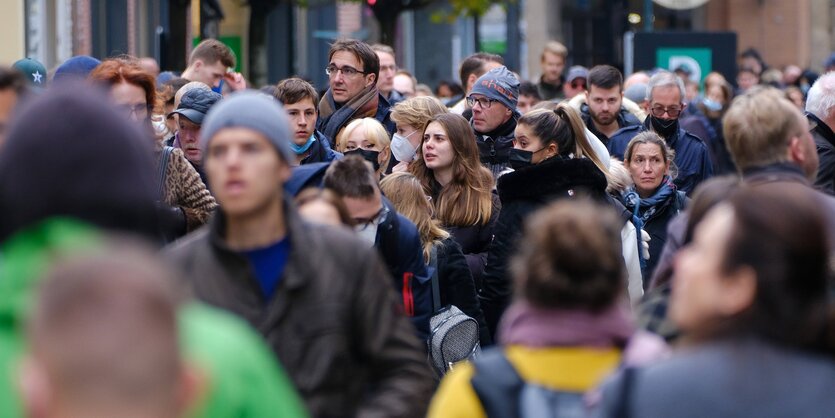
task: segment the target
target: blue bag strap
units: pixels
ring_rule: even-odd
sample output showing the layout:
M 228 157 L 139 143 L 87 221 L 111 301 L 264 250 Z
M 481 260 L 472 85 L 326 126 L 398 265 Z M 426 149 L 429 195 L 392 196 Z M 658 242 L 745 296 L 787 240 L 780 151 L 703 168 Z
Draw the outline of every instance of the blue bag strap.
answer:
M 519 396 L 525 383 L 521 377 L 505 355 L 502 347 L 495 347 L 485 351 L 473 361 L 475 372 L 471 380 L 471 384 L 482 405 L 487 417 L 492 418 L 517 418 L 519 413 Z

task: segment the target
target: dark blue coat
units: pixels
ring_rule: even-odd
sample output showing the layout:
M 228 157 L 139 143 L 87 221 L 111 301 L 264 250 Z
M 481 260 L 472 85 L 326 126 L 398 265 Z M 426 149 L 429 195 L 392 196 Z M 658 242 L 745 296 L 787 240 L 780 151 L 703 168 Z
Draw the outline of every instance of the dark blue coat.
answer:
M 311 146 L 309 155 L 300 163 L 304 165 L 310 164 L 314 163 L 327 162 L 342 158 L 343 154 L 333 150 L 330 140 L 323 134 L 317 130 L 314 133 L 316 140 Z
M 705 143 L 699 138 L 679 128 L 677 134 L 670 138 L 666 139 L 667 143 L 675 152 L 675 164 L 679 172 L 673 182 L 679 190 L 690 195 L 697 185 L 713 175 L 712 163 Z M 628 144 L 637 134 L 648 130 L 649 116 L 643 125 L 631 126 L 623 128 L 618 131 L 609 138 L 608 148 L 611 155 L 622 160 Z
M 419 233 L 416 226 L 407 218 L 397 213 L 392 204 L 384 197 L 382 202 L 389 208 L 389 213 L 378 227 L 375 246 L 380 252 L 392 277 L 402 301 L 414 305 L 413 314 L 410 318 L 417 329 L 419 337 L 425 340 L 429 332 L 429 319 L 432 312 L 432 301 L 430 277 L 424 258 Z M 294 197 L 306 187 L 322 187 L 325 172 L 331 163 L 314 163 L 295 167 L 292 172 L 291 177 L 285 184 L 285 192 Z M 406 284 L 409 284 L 408 291 L 404 292 Z

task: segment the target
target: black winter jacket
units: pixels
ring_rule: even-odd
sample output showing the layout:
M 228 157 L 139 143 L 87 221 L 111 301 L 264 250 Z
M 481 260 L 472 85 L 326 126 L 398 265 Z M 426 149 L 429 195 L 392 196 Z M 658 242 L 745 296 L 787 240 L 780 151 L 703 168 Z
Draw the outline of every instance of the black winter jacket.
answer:
M 465 258 L 460 246 L 452 238 L 448 238 L 437 245 L 437 264 L 441 306 L 454 305 L 467 315 L 473 318 L 479 323 L 480 341 L 483 346 L 491 345 L 491 339 L 471 275 Z
M 810 125 L 810 132 L 814 140 L 819 158 L 819 165 L 816 179 L 814 184 L 816 188 L 830 195 L 835 195 L 835 134 L 826 123 L 822 121 L 813 114 L 807 113 L 807 117 Z
M 477 291 L 481 291 L 484 270 L 486 265 L 488 248 L 493 238 L 495 225 L 497 221 L 501 208 L 500 200 L 497 193 L 492 193 L 492 209 L 490 218 L 488 223 L 466 226 L 443 226 L 449 232 L 460 247 L 466 258 Z M 436 187 L 433 190 L 433 200 L 437 202 L 441 189 L 441 187 L 435 183 Z
M 511 300 L 511 282 L 508 272 L 508 263 L 516 247 L 516 241 L 522 232 L 524 222 L 529 215 L 553 201 L 562 198 L 585 195 L 602 202 L 607 200 L 606 188 L 607 182 L 606 177 L 591 160 L 582 158 L 572 159 L 554 157 L 538 164 L 505 174 L 498 179 L 497 186 L 502 206 L 496 226 L 494 238 L 489 250 L 480 298 L 491 335 L 494 335 L 499 319 Z

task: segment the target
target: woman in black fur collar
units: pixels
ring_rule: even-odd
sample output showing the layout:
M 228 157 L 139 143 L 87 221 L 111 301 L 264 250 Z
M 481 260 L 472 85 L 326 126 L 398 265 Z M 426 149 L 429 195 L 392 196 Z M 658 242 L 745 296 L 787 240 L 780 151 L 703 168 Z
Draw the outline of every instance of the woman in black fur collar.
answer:
M 490 331 L 494 333 L 499 319 L 510 301 L 511 288 L 508 273 L 508 261 L 513 252 L 527 216 L 552 201 L 564 197 L 587 196 L 600 201 L 606 200 L 607 170 L 597 156 L 586 138 L 584 125 L 576 111 L 566 104 L 560 104 L 553 110 L 542 109 L 531 112 L 519 119 L 515 132 L 515 143 L 510 155 L 510 164 L 515 170 L 504 174 L 497 180 L 497 187 L 502 206 L 492 243 L 489 250 L 481 295 L 483 309 Z

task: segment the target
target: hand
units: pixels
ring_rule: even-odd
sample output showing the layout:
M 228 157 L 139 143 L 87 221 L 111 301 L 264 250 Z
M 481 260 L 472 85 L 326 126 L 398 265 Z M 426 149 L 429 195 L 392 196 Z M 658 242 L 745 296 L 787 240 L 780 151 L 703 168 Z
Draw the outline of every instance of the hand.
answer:
M 651 239 L 650 235 L 643 229 L 640 230 L 641 236 L 641 255 L 643 259 L 647 260 L 650 258 L 649 249 L 649 243 Z
M 403 161 L 401 162 L 400 162 L 392 168 L 392 173 L 399 172 L 408 172 L 409 166 L 409 162 Z
M 243 90 L 247 88 L 247 83 L 241 73 L 235 72 L 229 72 L 224 75 L 224 81 L 228 84 L 231 91 L 236 91 Z

